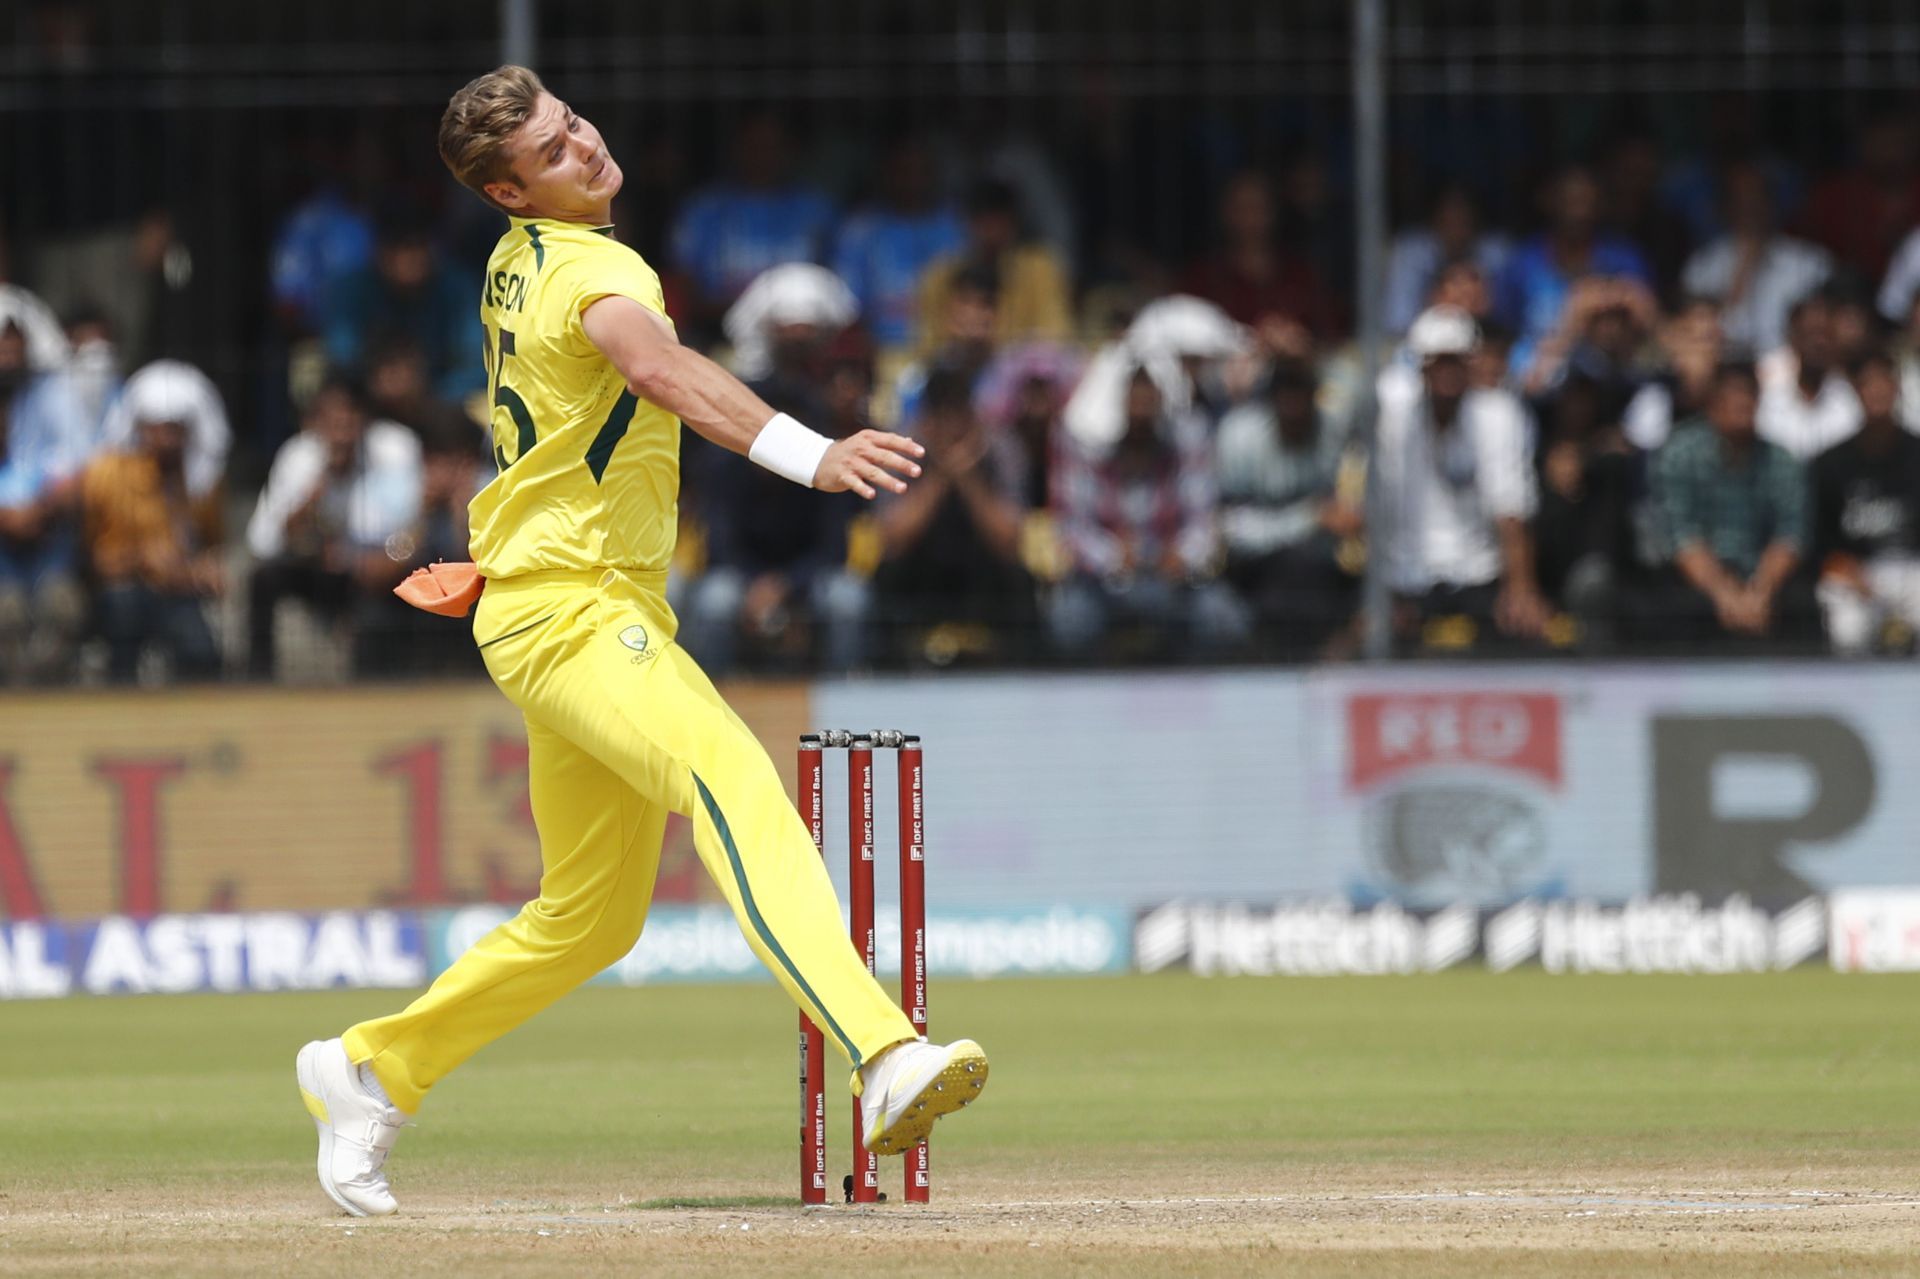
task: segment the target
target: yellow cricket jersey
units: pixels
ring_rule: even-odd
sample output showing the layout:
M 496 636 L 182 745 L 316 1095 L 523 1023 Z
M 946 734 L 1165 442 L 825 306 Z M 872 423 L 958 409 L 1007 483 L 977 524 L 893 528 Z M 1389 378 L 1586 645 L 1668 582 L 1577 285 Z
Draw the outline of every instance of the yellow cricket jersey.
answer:
M 659 278 L 636 252 L 611 238 L 611 228 L 542 219 L 513 218 L 488 261 L 481 305 L 487 365 L 493 451 L 499 474 L 469 504 L 471 554 L 482 575 L 496 579 L 540 570 L 618 568 L 664 572 L 672 556 L 677 522 L 680 423 L 670 412 L 632 395 L 622 377 L 583 332 L 582 313 L 596 298 L 623 295 L 666 317 Z

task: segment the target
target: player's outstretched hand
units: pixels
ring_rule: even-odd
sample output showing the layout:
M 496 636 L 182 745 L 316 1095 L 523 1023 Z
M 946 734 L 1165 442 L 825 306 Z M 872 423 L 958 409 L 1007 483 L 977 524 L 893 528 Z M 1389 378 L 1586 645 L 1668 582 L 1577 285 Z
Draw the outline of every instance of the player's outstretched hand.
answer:
M 925 455 L 925 450 L 919 443 L 900 435 L 868 429 L 834 442 L 824 454 L 815 473 L 813 487 L 824 492 L 850 491 L 870 501 L 880 489 L 902 494 L 907 489 L 906 480 L 899 477 L 917 478 L 922 472 L 917 460 Z

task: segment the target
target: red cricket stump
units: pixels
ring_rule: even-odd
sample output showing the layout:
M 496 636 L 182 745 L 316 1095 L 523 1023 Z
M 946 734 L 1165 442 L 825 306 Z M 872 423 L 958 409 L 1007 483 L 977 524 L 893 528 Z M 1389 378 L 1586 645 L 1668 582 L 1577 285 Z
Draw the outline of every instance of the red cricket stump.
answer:
M 904 735 L 897 750 L 901 940 L 901 1003 L 918 1035 L 927 1036 L 924 814 L 923 752 L 919 736 Z M 905 1198 L 910 1202 L 930 1202 L 930 1163 L 928 1142 L 923 1141 L 905 1156 Z
M 855 734 L 848 747 L 849 865 L 850 924 L 852 940 L 870 973 L 876 970 L 874 903 L 874 810 L 873 741 L 869 735 Z M 853 1203 L 874 1203 L 879 1197 L 878 1156 L 865 1149 L 861 1106 L 852 1104 Z
M 873 754 L 875 748 L 895 751 L 897 771 L 901 965 L 900 1005 L 917 1035 L 925 1037 L 927 1024 L 926 973 L 924 764 L 920 737 L 890 729 L 865 733 L 831 730 L 800 735 L 798 763 L 799 806 L 818 851 L 825 857 L 824 800 L 825 752 L 845 749 L 847 758 L 850 937 L 871 973 L 876 969 L 875 892 L 876 835 Z M 803 1012 L 800 1017 L 801 1143 L 801 1203 L 825 1204 L 827 1183 L 824 1035 Z M 855 1203 L 879 1202 L 878 1157 L 865 1151 L 861 1108 L 856 1101 L 852 1107 L 853 1172 L 845 1178 L 847 1201 Z M 930 1202 L 930 1169 L 928 1145 L 924 1141 L 905 1157 L 905 1199 L 910 1202 Z
M 823 1033 L 804 1012 L 799 1014 L 799 1036 L 801 1099 L 801 1199 L 803 1204 L 824 1204 L 826 1200 L 826 1118 L 824 1084 L 824 1062 L 825 1046 Z M 798 784 L 802 811 L 817 849 L 824 859 L 824 770 L 821 738 L 813 735 L 804 735 L 800 738 Z

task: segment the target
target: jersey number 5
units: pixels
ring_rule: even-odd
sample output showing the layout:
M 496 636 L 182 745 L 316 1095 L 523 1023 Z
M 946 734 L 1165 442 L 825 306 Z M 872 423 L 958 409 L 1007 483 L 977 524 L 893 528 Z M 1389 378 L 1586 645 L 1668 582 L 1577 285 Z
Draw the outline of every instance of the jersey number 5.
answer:
M 493 413 L 494 457 L 499 470 L 504 471 L 535 445 L 538 439 L 531 411 L 525 400 L 506 382 L 505 360 L 516 353 L 514 332 L 499 330 L 497 352 L 492 327 L 483 324 L 484 359 L 491 376 Z M 612 406 L 590 445 L 584 459 L 596 483 L 601 482 L 615 447 L 627 431 L 636 407 L 636 400 L 631 391 L 623 391 Z M 499 442 L 503 425 L 496 420 L 500 409 L 505 409 L 516 434 L 516 449 L 512 458 L 507 457 Z
M 530 409 L 522 397 L 506 383 L 505 360 L 515 354 L 515 334 L 505 329 L 499 331 L 497 349 L 491 327 L 483 324 L 483 337 L 485 361 L 491 374 L 493 415 L 494 453 L 497 466 L 503 471 L 535 445 L 537 436 Z M 498 411 L 504 408 L 517 432 L 516 450 L 510 459 L 500 444 L 502 424 L 497 421 Z

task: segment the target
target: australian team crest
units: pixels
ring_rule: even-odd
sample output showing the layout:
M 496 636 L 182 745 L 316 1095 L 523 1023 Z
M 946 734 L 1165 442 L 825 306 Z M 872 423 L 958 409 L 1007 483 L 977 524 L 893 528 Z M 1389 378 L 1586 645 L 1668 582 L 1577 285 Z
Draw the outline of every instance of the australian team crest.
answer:
M 632 651 L 631 663 L 637 665 L 652 659 L 657 653 L 649 647 L 650 639 L 648 630 L 642 625 L 636 623 L 628 625 L 618 632 L 617 638 L 622 645 Z

